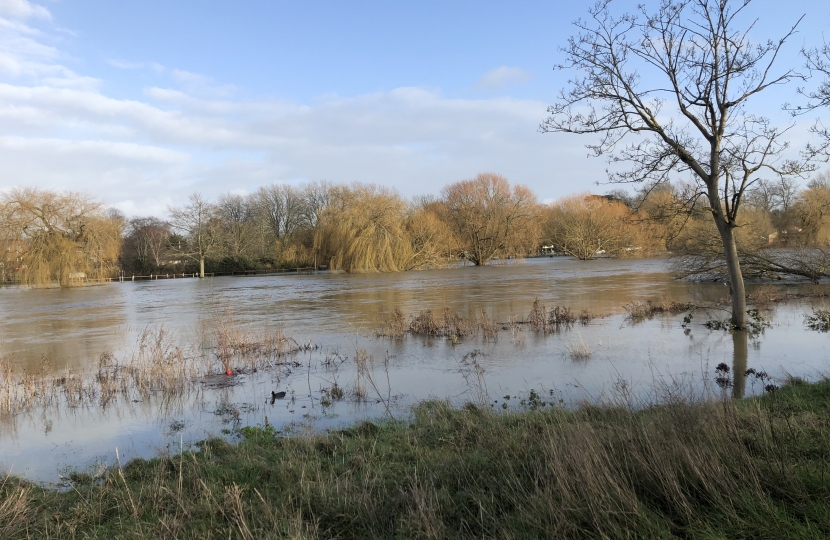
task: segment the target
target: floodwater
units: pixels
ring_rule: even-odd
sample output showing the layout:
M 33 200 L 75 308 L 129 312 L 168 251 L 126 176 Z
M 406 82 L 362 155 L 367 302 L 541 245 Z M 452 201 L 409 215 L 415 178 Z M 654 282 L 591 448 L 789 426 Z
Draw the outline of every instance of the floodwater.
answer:
M 205 347 L 204 324 L 221 319 L 252 328 L 279 328 L 297 342 L 317 344 L 316 350 L 295 354 L 291 365 L 234 376 L 235 387 L 204 387 L 180 399 L 117 402 L 106 407 L 52 408 L 10 416 L 0 413 L 0 468 L 33 479 L 52 482 L 69 468 L 86 469 L 118 460 L 147 457 L 245 426 L 269 423 L 288 434 L 329 428 L 369 417 L 405 417 L 410 406 L 424 399 L 449 399 L 456 403 L 485 399 L 494 407 L 516 408 L 532 389 L 547 399 L 567 404 L 621 394 L 648 400 L 658 385 L 672 383 L 700 389 L 715 378 L 714 367 L 722 362 L 742 373 L 748 366 L 780 378 L 789 374 L 812 379 L 828 372 L 830 335 L 807 329 L 803 317 L 826 300 L 789 301 L 761 312 L 772 325 L 756 338 L 735 340 L 727 331 L 706 329 L 707 318 L 727 318 L 727 312 L 697 312 L 685 329 L 682 315 L 661 316 L 635 324 L 626 319 L 624 305 L 632 301 L 666 297 L 680 301 L 718 301 L 728 292 L 722 284 L 680 282 L 671 278 L 666 259 L 577 261 L 566 258 L 542 258 L 508 264 L 389 274 L 334 274 L 213 278 L 121 283 L 70 289 L 0 288 L 0 357 L 11 358 L 17 369 L 37 370 L 48 356 L 52 375 L 95 371 L 102 352 L 127 358 L 145 328 L 165 327 L 185 346 Z M 540 335 L 527 328 L 500 330 L 497 340 L 474 337 L 457 340 L 408 336 L 400 340 L 375 336 L 396 306 L 407 315 L 446 308 L 472 319 L 483 311 L 500 323 L 526 319 L 536 297 L 549 308 L 568 305 L 576 313 L 584 309 L 602 317 L 557 333 Z M 365 385 L 365 400 L 349 399 L 359 377 L 353 359 L 360 350 L 370 354 L 374 387 Z M 730 392 L 739 395 L 762 391 L 755 381 L 738 378 Z M 336 384 L 346 391 L 346 399 L 328 404 L 321 391 Z M 570 350 L 587 347 L 591 356 L 575 360 Z M 781 285 L 789 293 L 818 285 Z M 271 391 L 286 391 L 288 396 L 271 404 Z M 484 372 L 471 368 L 470 357 Z

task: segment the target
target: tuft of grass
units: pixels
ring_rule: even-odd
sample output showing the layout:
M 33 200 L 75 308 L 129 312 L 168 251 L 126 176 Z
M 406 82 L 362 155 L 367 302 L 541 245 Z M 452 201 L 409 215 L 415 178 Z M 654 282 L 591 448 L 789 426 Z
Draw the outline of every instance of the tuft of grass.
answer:
M 579 337 L 579 342 L 569 341 L 565 344 L 569 354 L 573 360 L 586 360 L 590 358 L 591 352 L 589 345 L 585 343 L 580 334 Z
M 830 310 L 821 309 L 817 308 L 813 308 L 811 315 L 805 315 L 805 324 L 811 329 L 822 332 L 826 332 L 830 331 Z
M 382 337 L 403 338 L 407 331 L 407 324 L 406 317 L 399 307 L 395 307 L 389 315 L 385 317 L 383 326 L 381 330 L 377 332 L 377 336 Z
M 448 307 L 444 307 L 438 314 L 429 309 L 422 311 L 417 315 L 412 318 L 409 327 L 410 334 L 435 337 L 446 337 L 457 339 L 471 334 L 474 330 L 470 320 L 455 312 L 451 311 Z
M 778 290 L 776 286 L 769 284 L 756 286 L 754 289 L 747 297 L 747 301 L 752 303 L 756 306 L 762 306 L 781 301 L 785 297 Z
M 696 306 L 691 303 L 680 303 L 664 297 L 657 300 L 636 300 L 628 303 L 624 307 L 627 313 L 625 318 L 635 323 L 650 319 L 658 315 L 665 314 L 670 314 L 674 315 L 694 309 Z
M 286 438 L 272 426 L 242 428 L 239 443 L 207 439 L 194 451 L 131 462 L 111 469 L 95 479 L 81 478 L 67 490 L 58 492 L 11 477 L 0 484 L 0 532 L 3 538 L 282 538 L 827 538 L 830 532 L 830 380 L 812 384 L 785 385 L 763 397 L 692 404 L 672 402 L 639 410 L 622 406 L 590 405 L 571 411 L 545 405 L 540 396 L 528 397 L 527 411 L 500 413 L 471 404 L 456 410 L 445 402 L 425 402 L 414 409 L 411 420 L 363 422 L 343 430 L 308 437 Z

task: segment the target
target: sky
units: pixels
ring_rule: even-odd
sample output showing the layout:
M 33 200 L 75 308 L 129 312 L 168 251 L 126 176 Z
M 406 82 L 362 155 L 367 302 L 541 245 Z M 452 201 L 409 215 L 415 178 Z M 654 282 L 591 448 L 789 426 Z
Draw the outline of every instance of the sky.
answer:
M 322 1 L 108 0 L 0 0 L 0 191 L 19 186 L 87 192 L 128 215 L 165 215 L 169 206 L 183 204 L 194 191 L 211 198 L 227 192 L 247 194 L 266 184 L 315 181 L 376 183 L 396 188 L 403 195 L 438 194 L 444 185 L 486 172 L 500 173 L 514 183 L 529 185 L 543 201 L 586 190 L 602 192 L 616 187 L 604 185 L 606 161 L 588 156 L 585 136 L 539 133 L 547 108 L 574 74 L 552 69 L 564 59 L 560 49 L 574 32 L 573 21 L 586 16 L 590 1 Z M 754 0 L 750 11 L 760 19 L 751 32 L 759 38 L 777 37 L 804 14 L 798 33 L 781 56 L 781 66 L 800 66 L 799 48 L 818 44 L 830 30 L 830 4 L 823 0 Z M 765 94 L 759 104 L 775 123 L 789 122 L 779 104 L 797 99 L 794 86 Z M 792 132 L 794 147 L 809 140 L 803 120 Z M 634 10 L 640 1 L 615 0 L 614 11 Z

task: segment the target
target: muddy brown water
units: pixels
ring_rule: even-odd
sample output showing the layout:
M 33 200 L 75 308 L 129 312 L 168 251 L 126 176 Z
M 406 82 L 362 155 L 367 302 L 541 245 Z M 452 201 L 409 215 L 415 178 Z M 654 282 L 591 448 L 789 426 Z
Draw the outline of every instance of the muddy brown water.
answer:
M 761 312 L 772 324 L 761 336 L 736 345 L 730 333 L 704 328 L 707 317 L 727 317 L 727 312 L 697 313 L 686 330 L 681 326 L 682 315 L 656 317 L 635 325 L 625 319 L 624 305 L 636 299 L 717 300 L 727 295 L 723 284 L 678 282 L 671 277 L 666 259 L 580 261 L 563 258 L 545 258 L 510 264 L 391 274 L 335 274 L 241 277 L 120 283 L 73 289 L 0 288 L 0 355 L 12 358 L 17 368 L 37 370 L 47 355 L 53 374 L 94 371 L 102 352 L 127 357 L 143 329 L 162 325 L 184 344 L 206 346 L 203 322 L 230 315 L 239 325 L 280 329 L 300 343 L 315 343 L 320 348 L 294 356 L 292 369 L 267 369 L 237 377 L 235 386 L 209 385 L 177 401 L 118 402 L 107 407 L 55 408 L 0 418 L 0 469 L 50 483 L 71 468 L 87 469 L 114 463 L 116 447 L 121 460 L 177 449 L 207 437 L 226 434 L 243 425 L 262 425 L 265 420 L 287 433 L 326 429 L 364 418 L 391 414 L 403 419 L 411 405 L 428 398 L 449 399 L 458 404 L 486 397 L 491 407 L 515 409 L 532 389 L 546 400 L 574 404 L 581 400 L 619 397 L 621 391 L 639 400 L 653 399 L 655 387 L 670 383 L 699 390 L 714 379 L 714 366 L 723 362 L 742 371 L 749 366 L 781 378 L 788 374 L 814 378 L 830 371 L 830 335 L 806 329 L 803 316 L 814 307 L 824 307 L 825 300 L 805 300 L 776 305 Z M 426 309 L 449 309 L 472 318 L 483 310 L 497 322 L 525 319 L 536 297 L 548 307 L 567 306 L 576 312 L 585 309 L 602 317 L 556 334 L 540 335 L 528 329 L 499 331 L 498 340 L 407 337 L 399 340 L 374 336 L 396 306 L 408 315 Z M 353 355 L 363 349 L 368 354 L 379 392 L 367 387 L 367 399 L 359 402 L 349 398 L 358 378 Z M 346 393 L 346 399 L 326 405 L 321 391 L 336 382 Z M 756 382 L 739 380 L 730 393 L 743 394 L 761 391 Z M 590 357 L 576 361 L 568 351 L 583 344 L 590 349 Z M 285 391 L 295 399 L 269 400 L 273 391 Z M 477 377 L 467 360 L 472 355 L 484 372 Z M 815 286 L 790 285 L 780 289 L 792 292 Z

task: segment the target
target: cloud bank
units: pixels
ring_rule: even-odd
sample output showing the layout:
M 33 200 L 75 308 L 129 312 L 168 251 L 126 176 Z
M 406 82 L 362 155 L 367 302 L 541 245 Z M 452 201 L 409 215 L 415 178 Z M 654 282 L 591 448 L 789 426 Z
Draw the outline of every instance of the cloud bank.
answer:
M 547 103 L 506 98 L 462 99 L 446 97 L 439 91 L 413 87 L 355 96 L 325 96 L 305 104 L 271 99 L 238 98 L 239 88 L 184 69 L 170 68 L 150 60 L 108 60 L 109 65 L 122 69 L 149 69 L 166 83 L 144 88 L 137 99 L 112 98 L 101 91 L 103 81 L 74 72 L 50 32 L 31 26 L 36 19 L 49 25 L 49 11 L 25 0 L 0 0 L 0 190 L 19 185 L 87 191 L 129 214 L 164 214 L 167 205 L 181 203 L 195 190 L 211 198 L 226 191 L 248 192 L 268 183 L 325 180 L 336 182 L 370 182 L 396 187 L 402 194 L 437 193 L 443 185 L 486 171 L 499 172 L 515 182 L 529 185 L 544 199 L 588 187 L 591 181 L 602 179 L 603 162 L 595 161 L 586 166 L 583 140 L 537 133 Z M 479 83 L 491 88 L 524 81 L 530 74 L 516 68 L 501 67 L 486 74 Z

